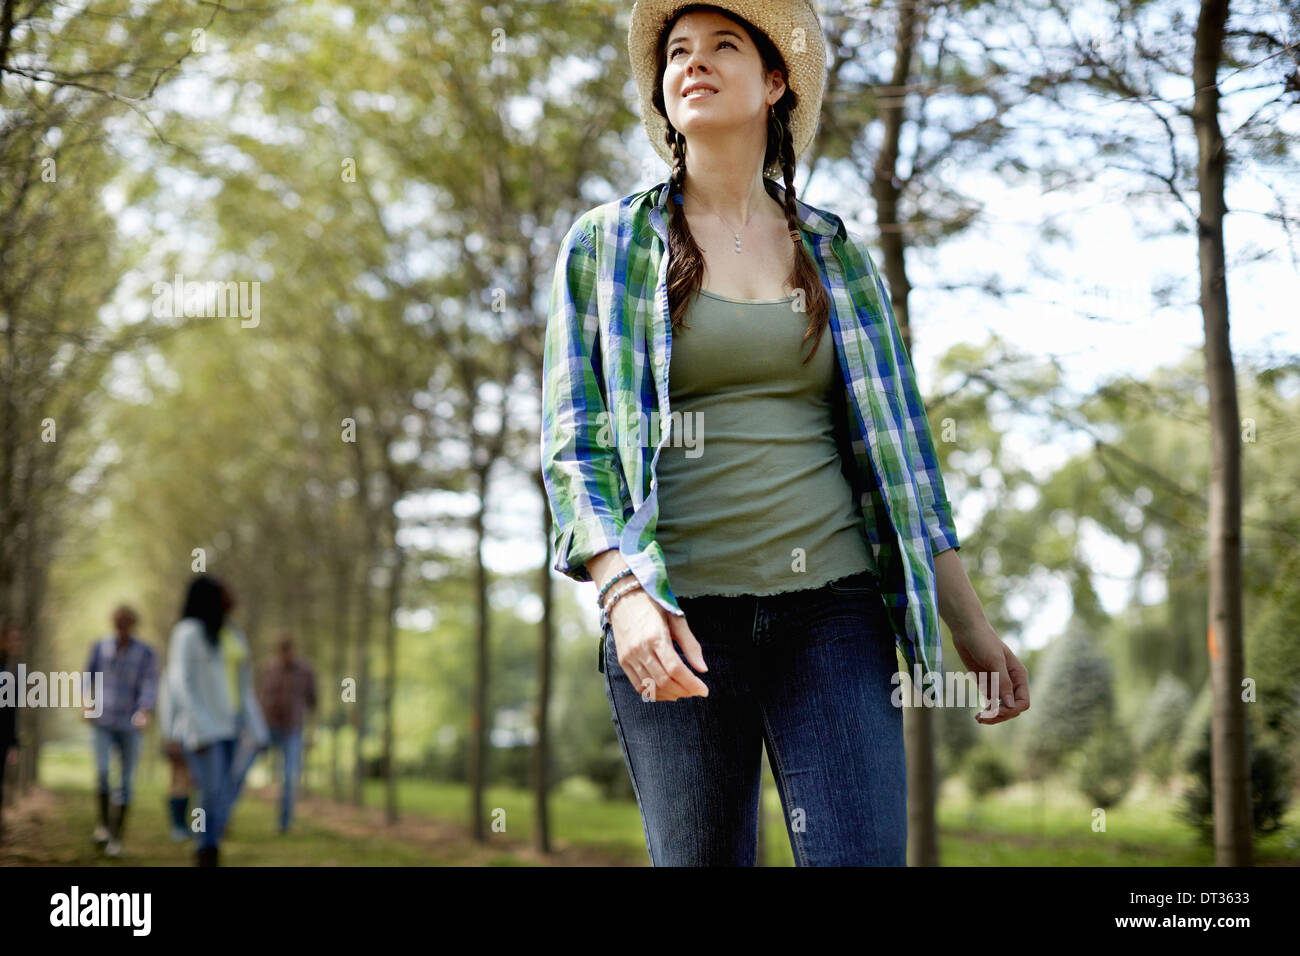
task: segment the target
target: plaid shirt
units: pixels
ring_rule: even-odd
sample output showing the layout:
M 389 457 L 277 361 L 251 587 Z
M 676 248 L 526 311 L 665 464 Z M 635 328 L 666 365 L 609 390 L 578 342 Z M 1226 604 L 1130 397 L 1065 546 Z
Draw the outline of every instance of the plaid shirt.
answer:
M 124 651 L 119 651 L 116 634 L 96 641 L 92 647 L 86 668 L 87 673 L 83 690 L 87 698 L 94 694 L 94 673 L 103 672 L 103 698 L 101 715 L 95 719 L 97 724 L 107 729 L 125 731 L 132 730 L 131 717 L 136 711 L 154 709 L 158 679 L 158 657 L 149 645 L 133 637 Z
M 552 288 L 544 346 L 541 466 L 553 520 L 554 569 L 577 582 L 592 581 L 584 562 L 605 550 L 617 548 L 646 592 L 671 614 L 683 614 L 671 589 L 662 548 L 654 541 L 658 509 L 655 467 L 672 430 L 667 376 L 671 347 L 667 277 L 667 181 L 642 192 L 595 207 L 579 217 L 562 241 Z M 851 423 L 852 489 L 862 508 L 864 532 L 875 554 L 884 602 L 910 673 L 943 670 L 933 554 L 959 545 L 924 406 L 883 282 L 861 238 L 848 231 L 839 217 L 795 199 L 800 232 L 831 299 L 829 326 L 841 372 L 845 422 Z M 782 202 L 785 188 L 765 177 L 767 191 Z
M 264 665 L 259 675 L 258 696 L 268 727 L 273 731 L 284 733 L 302 731 L 306 711 L 317 709 L 317 690 L 314 670 L 305 660 L 295 657 L 287 664 L 278 656 Z

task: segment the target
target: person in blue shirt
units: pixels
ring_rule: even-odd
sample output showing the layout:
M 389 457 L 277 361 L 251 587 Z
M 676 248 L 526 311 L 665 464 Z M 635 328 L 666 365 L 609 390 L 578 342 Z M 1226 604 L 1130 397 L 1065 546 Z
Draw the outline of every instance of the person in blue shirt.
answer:
M 86 668 L 86 711 L 93 728 L 93 745 L 97 774 L 96 792 L 99 820 L 94 832 L 94 840 L 110 856 L 120 856 L 123 829 L 132 793 L 132 778 L 139 750 L 140 732 L 147 726 L 155 704 L 158 676 L 157 656 L 152 648 L 134 635 L 139 615 L 125 603 L 114 610 L 112 618 L 114 633 L 92 644 Z M 110 815 L 110 764 L 113 750 L 118 752 L 120 764 L 120 782 Z M 103 699 L 95 700 L 96 691 Z

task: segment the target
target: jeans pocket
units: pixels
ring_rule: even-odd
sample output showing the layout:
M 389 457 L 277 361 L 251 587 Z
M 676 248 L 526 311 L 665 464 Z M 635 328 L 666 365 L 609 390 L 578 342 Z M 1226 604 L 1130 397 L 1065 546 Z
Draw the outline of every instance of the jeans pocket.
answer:
M 605 623 L 602 627 L 601 635 L 598 645 L 598 672 L 606 673 L 612 662 L 615 675 L 621 674 L 621 668 L 617 661 L 617 650 L 612 631 L 612 623 Z
M 835 594 L 858 595 L 865 595 L 880 592 L 879 584 L 874 573 L 869 570 L 865 570 L 828 582 L 826 586 L 827 590 Z

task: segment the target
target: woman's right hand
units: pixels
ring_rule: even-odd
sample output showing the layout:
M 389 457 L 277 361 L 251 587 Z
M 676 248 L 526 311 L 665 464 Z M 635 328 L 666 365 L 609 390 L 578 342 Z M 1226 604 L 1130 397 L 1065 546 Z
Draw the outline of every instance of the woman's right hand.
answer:
M 696 671 L 707 671 L 700 645 L 683 617 L 666 611 L 642 589 L 637 588 L 620 598 L 614 605 L 609 615 L 619 664 L 628 678 L 646 700 L 669 701 L 685 697 L 708 696 L 708 686 L 683 662 L 673 645 L 676 640 Z

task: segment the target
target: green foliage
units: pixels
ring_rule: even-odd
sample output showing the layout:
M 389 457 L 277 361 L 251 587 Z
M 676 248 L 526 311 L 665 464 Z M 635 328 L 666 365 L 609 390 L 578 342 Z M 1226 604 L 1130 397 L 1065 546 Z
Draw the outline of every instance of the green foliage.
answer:
M 1162 781 L 1167 779 L 1175 768 L 1177 740 L 1192 708 L 1191 694 L 1184 683 L 1172 674 L 1167 673 L 1162 675 L 1150 693 L 1141 711 L 1135 736 L 1136 751 L 1140 755 L 1143 769 Z
M 1074 754 L 1073 767 L 1074 785 L 1097 807 L 1108 809 L 1118 804 L 1130 789 L 1136 772 L 1136 755 L 1128 730 L 1117 721 L 1107 720 L 1100 724 L 1082 747 Z
M 963 768 L 966 785 L 977 801 L 1004 788 L 1013 783 L 1014 775 L 1011 765 L 1000 750 L 985 743 L 970 752 Z
M 1273 834 L 1282 828 L 1290 801 L 1291 777 L 1277 748 L 1268 744 L 1256 744 L 1248 721 L 1247 746 L 1250 781 L 1250 804 L 1253 831 L 1259 835 Z M 1212 842 L 1214 833 L 1214 801 L 1212 775 L 1212 747 L 1211 728 L 1206 726 L 1200 744 L 1190 755 L 1187 767 L 1193 782 L 1185 792 L 1178 812 L 1180 818 L 1193 827 L 1203 842 Z
M 1186 769 L 1201 745 L 1203 736 L 1207 733 L 1212 723 L 1213 709 L 1212 682 L 1207 678 L 1202 685 L 1181 729 L 1174 751 L 1175 766 Z
M 936 770 L 941 777 L 961 771 L 970 754 L 981 740 L 980 727 L 972 718 L 973 710 L 953 707 L 940 707 L 931 709 L 931 719 L 935 727 L 934 737 Z M 945 644 L 943 650 L 945 665 L 950 670 L 961 663 L 945 628 Z
M 1108 718 L 1113 711 L 1112 668 L 1109 662 L 1099 651 L 1094 638 L 1077 622 L 1073 622 L 1066 632 L 1049 646 L 1033 698 L 1034 706 L 1030 712 L 1037 711 L 1036 732 L 1027 748 L 1030 765 L 1037 772 L 1055 767 L 1066 757 L 1081 746 Z
M 1300 587 L 1295 586 L 1300 577 L 1300 550 L 1291 553 L 1279 567 L 1268 601 L 1247 625 L 1247 676 L 1255 680 L 1256 702 L 1264 734 L 1285 753 L 1300 743 L 1293 718 L 1300 703 L 1300 654 L 1297 650 L 1297 636 L 1300 632 Z

